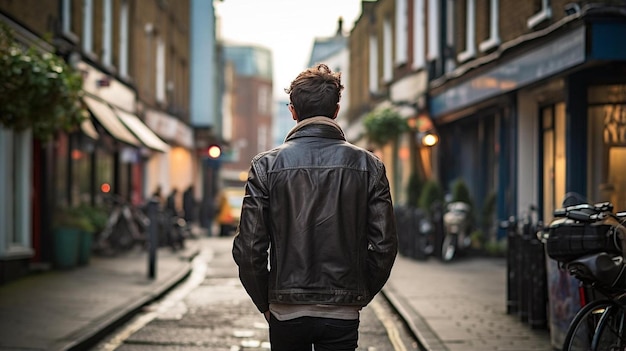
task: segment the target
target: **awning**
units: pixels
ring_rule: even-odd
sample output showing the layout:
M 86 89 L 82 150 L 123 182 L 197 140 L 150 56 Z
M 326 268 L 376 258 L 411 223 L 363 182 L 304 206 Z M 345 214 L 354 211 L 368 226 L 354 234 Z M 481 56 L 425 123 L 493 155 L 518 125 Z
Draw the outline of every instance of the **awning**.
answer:
M 111 135 L 122 142 L 137 146 L 142 146 L 141 142 L 131 133 L 115 114 L 113 110 L 105 103 L 85 95 L 82 99 L 96 118 Z
M 98 141 L 99 135 L 92 122 L 91 119 L 86 119 L 81 122 L 80 127 L 84 134 L 91 138 Z
M 144 145 L 151 149 L 163 152 L 167 152 L 170 148 L 170 146 L 159 138 L 148 126 L 135 115 L 127 112 L 120 109 L 114 108 L 115 112 L 122 121 Z

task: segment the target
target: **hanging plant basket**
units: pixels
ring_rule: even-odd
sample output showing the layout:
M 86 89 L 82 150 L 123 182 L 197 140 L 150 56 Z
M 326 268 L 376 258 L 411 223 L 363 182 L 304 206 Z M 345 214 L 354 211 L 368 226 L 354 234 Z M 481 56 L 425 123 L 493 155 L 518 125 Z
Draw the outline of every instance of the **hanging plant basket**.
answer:
M 382 146 L 395 139 L 403 133 L 409 130 L 407 122 L 399 113 L 389 108 L 378 110 L 374 110 L 367 115 L 364 120 L 364 125 L 368 139 L 372 142 L 380 146 Z
M 35 138 L 45 141 L 50 139 L 57 131 L 70 131 L 76 128 L 88 115 L 80 103 L 80 98 L 82 90 L 82 78 L 80 74 L 67 65 L 63 59 L 56 55 L 39 51 L 33 48 L 25 48 L 15 40 L 10 29 L 0 22 L 0 124 L 5 128 L 20 132 L 31 128 Z

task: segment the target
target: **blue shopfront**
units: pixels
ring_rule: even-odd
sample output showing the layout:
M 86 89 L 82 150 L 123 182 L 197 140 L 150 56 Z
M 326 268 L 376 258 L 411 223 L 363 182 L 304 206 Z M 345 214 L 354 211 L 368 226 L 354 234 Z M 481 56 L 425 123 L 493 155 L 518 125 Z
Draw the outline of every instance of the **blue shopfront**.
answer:
M 573 19 L 546 29 L 539 35 L 535 35 L 510 46 L 478 69 L 431 90 L 429 101 L 430 112 L 440 134 L 440 144 L 438 164 L 441 180 L 445 185 L 460 177 L 466 180 L 476 203 L 480 204 L 491 194 L 495 194 L 497 206 L 495 224 L 512 216 L 520 217 L 532 204 L 537 207 L 539 221 L 550 222 L 554 208 L 559 208 L 566 192 L 577 192 L 592 202 L 611 201 L 617 210 L 626 210 L 626 90 L 626 46 L 616 43 L 626 36 L 626 17 L 621 13 L 590 9 Z M 551 325 L 554 347 L 560 347 L 562 326 Z M 505 229 L 493 228 L 493 236 L 498 239 L 506 238 Z M 558 299 L 578 300 L 572 295 Z M 566 323 L 569 316 L 560 318 Z

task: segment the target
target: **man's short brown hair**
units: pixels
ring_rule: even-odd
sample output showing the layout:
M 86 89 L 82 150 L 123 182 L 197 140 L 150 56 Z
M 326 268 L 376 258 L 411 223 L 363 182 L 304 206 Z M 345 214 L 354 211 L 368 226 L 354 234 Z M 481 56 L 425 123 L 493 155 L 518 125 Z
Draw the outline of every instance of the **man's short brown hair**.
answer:
M 290 97 L 291 104 L 297 113 L 299 120 L 317 116 L 324 116 L 333 118 L 341 97 L 341 93 L 344 87 L 341 83 L 341 72 L 332 72 L 330 68 L 325 64 L 320 63 L 301 72 L 292 82 L 289 88 L 284 89 Z

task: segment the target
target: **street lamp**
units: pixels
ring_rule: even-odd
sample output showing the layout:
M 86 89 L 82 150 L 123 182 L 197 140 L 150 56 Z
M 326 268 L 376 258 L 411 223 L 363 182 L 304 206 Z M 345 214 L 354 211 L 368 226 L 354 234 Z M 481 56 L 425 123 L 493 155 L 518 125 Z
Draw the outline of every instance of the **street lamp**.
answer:
M 438 143 L 438 137 L 434 134 L 430 132 L 426 132 L 421 138 L 422 145 L 429 147 L 431 147 Z

